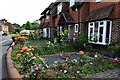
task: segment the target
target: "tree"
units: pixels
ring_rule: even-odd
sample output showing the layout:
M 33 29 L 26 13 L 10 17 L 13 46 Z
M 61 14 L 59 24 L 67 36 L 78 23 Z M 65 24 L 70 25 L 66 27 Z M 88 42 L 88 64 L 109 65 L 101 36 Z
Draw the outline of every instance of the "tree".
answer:
M 35 30 L 39 29 L 39 25 L 41 25 L 36 21 L 35 21 L 30 24 L 32 24 L 32 28 Z
M 22 29 L 20 25 L 16 23 L 12 24 L 14 26 L 18 29 L 15 30 L 19 33 Z

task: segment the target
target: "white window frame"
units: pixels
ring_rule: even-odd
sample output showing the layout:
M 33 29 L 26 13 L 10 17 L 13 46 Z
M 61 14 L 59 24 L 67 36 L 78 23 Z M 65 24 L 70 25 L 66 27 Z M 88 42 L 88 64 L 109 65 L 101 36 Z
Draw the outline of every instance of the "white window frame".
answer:
M 105 45 L 110 44 L 111 38 L 111 33 L 112 21 L 108 20 L 105 20 L 101 21 L 97 21 L 98 23 L 98 31 L 97 38 L 97 42 L 93 42 L 95 41 L 93 40 L 94 41 L 90 41 L 90 35 L 91 37 L 90 32 L 91 27 L 92 29 L 92 38 L 94 39 L 94 35 L 95 33 L 94 34 L 95 26 L 95 22 L 90 22 L 88 25 L 88 39 L 89 37 L 88 42 L 91 43 L 100 44 Z M 107 21 L 111 22 L 110 23 L 110 27 L 109 32 L 110 30 L 109 35 L 109 41 L 110 42 L 106 43 L 106 33 L 107 25 Z M 103 29 L 102 42 L 99 42 L 99 39 L 100 35 L 99 37 L 100 33 L 99 31 L 102 26 Z M 99 24 L 102 22 L 103 22 L 103 24 Z M 91 25 L 90 26 L 90 24 L 91 24 Z
M 74 28 L 74 32 L 77 33 L 78 31 L 78 26 L 79 28 L 78 24 L 75 24 Z
M 50 38 L 50 28 L 48 28 L 48 38 Z
M 47 14 L 46 19 L 49 19 L 49 16 Z
M 71 6 L 75 5 L 75 0 L 70 0 L 70 5 L 68 6 L 72 7 Z
M 72 25 L 68 25 L 68 32 L 69 30 L 68 35 L 68 39 L 70 39 L 70 32 L 71 28 L 70 30 L 71 26 Z
M 59 5 L 58 3 L 57 10 L 57 14 L 59 14 L 62 10 L 62 3 L 60 3 Z
M 61 32 L 62 30 L 62 26 L 59 26 L 58 28 L 57 26 L 57 35 L 59 35 L 59 31 Z M 59 28 L 59 27 L 60 27 L 60 31 Z
M 43 28 L 43 37 L 47 37 L 47 28 Z
M 101 2 L 103 0 L 96 0 L 96 2 Z

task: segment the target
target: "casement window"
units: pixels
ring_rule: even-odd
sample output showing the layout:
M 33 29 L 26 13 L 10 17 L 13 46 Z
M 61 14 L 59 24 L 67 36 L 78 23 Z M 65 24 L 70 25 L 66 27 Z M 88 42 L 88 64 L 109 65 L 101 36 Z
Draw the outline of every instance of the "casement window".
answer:
M 112 21 L 108 20 L 106 20 L 102 21 L 90 22 L 88 25 L 88 42 L 91 43 L 100 44 L 107 45 L 105 44 L 110 44 L 111 30 L 112 25 Z
M 78 31 L 78 24 L 75 24 L 74 28 L 74 32 L 77 33 Z
M 101 2 L 103 0 L 96 0 L 96 2 Z
M 71 6 L 75 5 L 75 0 L 70 0 L 70 5 L 68 6 L 72 7 Z
M 60 3 L 59 5 L 58 3 L 57 10 L 57 14 L 59 14 L 62 10 L 62 3 Z
M 62 26 L 61 26 L 57 27 L 57 35 L 59 35 L 59 30 L 61 33 L 62 29 Z M 60 31 L 59 29 L 60 28 Z

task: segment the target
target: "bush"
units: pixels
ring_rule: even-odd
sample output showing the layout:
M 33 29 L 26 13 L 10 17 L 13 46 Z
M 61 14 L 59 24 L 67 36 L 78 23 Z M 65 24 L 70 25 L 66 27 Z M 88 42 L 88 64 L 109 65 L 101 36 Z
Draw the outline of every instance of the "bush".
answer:
M 28 35 L 28 39 L 33 40 L 38 39 L 39 35 L 38 33 L 31 33 Z
M 119 55 L 120 51 L 120 42 L 112 42 L 112 43 L 108 45 L 108 49 L 110 52 L 111 50 L 110 55 L 115 58 L 116 57 L 120 58 L 120 53 Z
M 76 49 L 80 50 L 84 50 L 85 49 L 84 44 L 87 43 L 88 39 L 87 40 L 87 35 L 86 34 L 83 34 L 79 35 L 76 39 L 74 43 Z

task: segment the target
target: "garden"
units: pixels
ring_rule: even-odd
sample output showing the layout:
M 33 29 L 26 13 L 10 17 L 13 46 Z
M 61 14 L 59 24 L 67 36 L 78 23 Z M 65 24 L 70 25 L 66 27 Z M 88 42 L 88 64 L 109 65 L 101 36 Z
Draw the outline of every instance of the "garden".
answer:
M 87 44 L 87 38 L 85 34 L 81 35 L 72 43 L 67 41 L 67 35 L 68 31 L 66 29 L 64 32 L 60 32 L 60 36 L 61 36 L 60 42 L 58 42 L 58 39 L 54 38 L 55 39 L 50 41 L 48 40 L 38 40 L 35 43 L 36 40 L 30 40 L 34 34 L 30 35 L 23 35 L 17 34 L 13 37 L 15 44 L 13 48 L 12 54 L 12 58 L 15 67 L 23 79 L 24 78 L 32 78 L 37 79 L 54 78 L 79 78 L 91 75 L 99 72 L 103 72 L 107 70 L 112 69 L 116 67 L 120 67 L 120 60 L 117 58 L 114 59 L 104 55 L 100 52 L 95 51 L 92 47 L 92 46 Z M 36 38 L 34 37 L 33 37 L 34 39 Z M 111 45 L 110 48 L 112 48 Z

